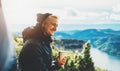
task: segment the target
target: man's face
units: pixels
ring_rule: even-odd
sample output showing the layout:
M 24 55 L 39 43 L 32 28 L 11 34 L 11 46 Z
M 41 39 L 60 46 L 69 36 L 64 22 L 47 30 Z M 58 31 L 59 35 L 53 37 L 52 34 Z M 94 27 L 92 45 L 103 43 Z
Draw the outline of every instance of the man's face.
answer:
M 54 18 L 51 17 L 48 21 L 46 21 L 44 25 L 45 33 L 46 33 L 50 36 L 53 36 L 55 31 L 57 30 L 58 24 L 58 20 Z

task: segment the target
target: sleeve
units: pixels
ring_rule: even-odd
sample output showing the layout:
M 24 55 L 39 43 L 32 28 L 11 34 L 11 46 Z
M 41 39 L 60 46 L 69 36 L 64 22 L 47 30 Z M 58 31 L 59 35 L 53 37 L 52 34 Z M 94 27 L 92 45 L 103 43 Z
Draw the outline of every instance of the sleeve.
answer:
M 35 52 L 34 57 L 35 55 L 36 60 L 34 60 L 34 61 L 35 64 L 33 65 L 37 65 L 35 66 L 37 67 L 33 66 L 37 69 L 33 71 L 49 71 L 49 70 L 46 63 L 45 62 L 43 57 L 44 53 L 44 49 L 43 48 L 39 49 L 36 48 L 34 52 Z M 42 47 L 42 46 L 41 45 L 41 47 Z
M 60 68 L 61 68 L 58 64 L 56 60 L 53 60 L 52 63 L 50 70 L 51 71 L 55 71 L 59 69 Z
M 25 45 L 25 49 L 23 46 L 23 48 L 20 55 L 19 60 L 20 65 L 21 69 L 21 70 L 26 71 L 49 71 L 49 70 L 47 66 L 44 62 L 44 60 L 42 56 L 43 52 L 43 51 L 42 47 L 41 49 L 38 48 L 39 46 L 33 43 L 31 44 L 30 44 L 26 46 Z
M 48 67 L 48 66 L 44 61 L 43 54 L 44 56 L 44 48 L 37 48 L 38 47 L 43 47 L 40 45 L 38 46 L 34 44 L 34 48 L 35 46 L 36 48 L 31 50 L 34 51 L 33 57 L 34 55 L 36 58 L 37 59 L 33 61 L 36 61 L 33 63 L 36 63 L 32 65 L 36 65 L 32 67 L 36 67 L 32 69 L 37 69 L 33 71 L 40 71 L 38 70 L 43 71 L 55 71 L 59 69 L 60 68 L 61 68 L 58 64 L 56 60 L 53 60 L 51 66 L 52 67 Z M 32 57 L 32 56 L 31 55 L 31 57 Z M 38 67 L 37 68 L 37 66 L 38 66 Z

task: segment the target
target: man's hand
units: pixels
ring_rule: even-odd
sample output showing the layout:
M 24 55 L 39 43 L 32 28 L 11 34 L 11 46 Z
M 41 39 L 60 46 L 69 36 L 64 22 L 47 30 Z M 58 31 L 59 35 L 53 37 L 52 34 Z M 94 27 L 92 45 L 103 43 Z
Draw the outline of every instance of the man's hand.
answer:
M 61 65 L 65 65 L 67 58 L 66 56 L 62 59 L 59 58 L 59 55 L 56 59 L 57 63 L 61 66 Z

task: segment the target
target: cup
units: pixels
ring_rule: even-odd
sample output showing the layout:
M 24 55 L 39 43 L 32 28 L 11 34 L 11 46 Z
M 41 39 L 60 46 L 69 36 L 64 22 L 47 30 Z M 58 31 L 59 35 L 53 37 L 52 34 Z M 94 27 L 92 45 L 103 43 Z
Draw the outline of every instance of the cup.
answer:
M 67 55 L 66 51 L 61 51 L 63 50 L 59 51 L 59 57 L 61 61 L 64 57 L 68 56 Z M 61 65 L 62 68 L 64 68 L 64 65 Z

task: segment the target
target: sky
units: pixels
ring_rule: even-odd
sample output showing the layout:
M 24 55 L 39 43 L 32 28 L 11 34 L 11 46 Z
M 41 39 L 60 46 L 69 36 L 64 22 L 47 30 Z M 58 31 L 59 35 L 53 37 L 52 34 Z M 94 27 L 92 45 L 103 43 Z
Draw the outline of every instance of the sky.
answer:
M 47 12 L 52 13 L 59 16 L 59 23 L 64 24 L 120 24 L 120 0 L 2 0 L 4 14 L 5 14 L 6 21 L 8 25 L 15 24 L 32 24 L 36 23 L 36 14 L 39 13 L 45 13 Z

